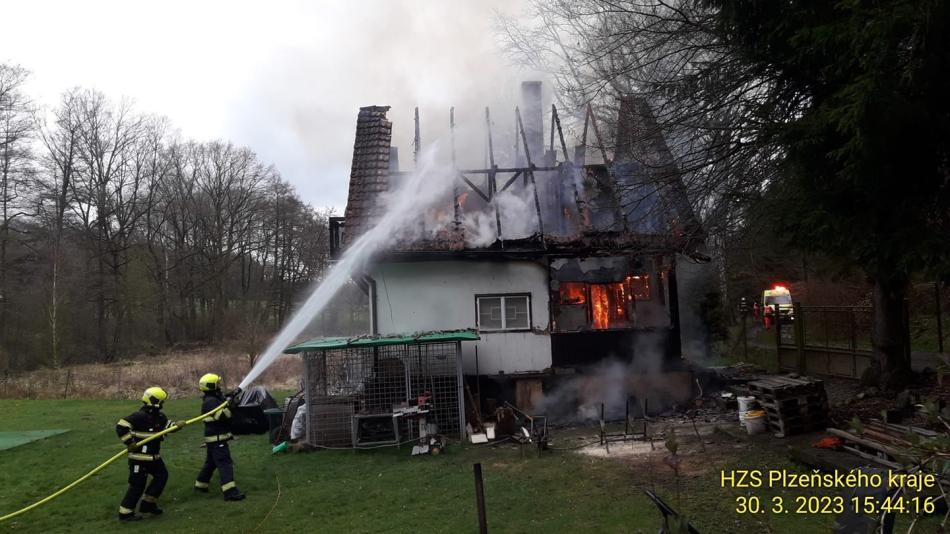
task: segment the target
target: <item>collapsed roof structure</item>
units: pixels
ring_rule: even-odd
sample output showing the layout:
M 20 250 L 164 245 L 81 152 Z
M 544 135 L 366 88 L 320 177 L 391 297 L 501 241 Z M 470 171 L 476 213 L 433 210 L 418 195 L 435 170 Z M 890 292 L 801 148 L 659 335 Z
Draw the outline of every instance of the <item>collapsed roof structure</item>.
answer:
M 390 256 L 402 253 L 455 253 L 464 251 L 474 255 L 502 251 L 507 253 L 535 251 L 547 253 L 587 251 L 612 254 L 622 251 L 638 253 L 692 253 L 705 237 L 690 205 L 680 173 L 646 100 L 632 95 L 621 99 L 613 159 L 609 157 L 592 110 L 588 107 L 580 144 L 569 152 L 556 107 L 552 105 L 550 145 L 544 149 L 539 82 L 525 82 L 523 92 L 539 105 L 529 105 L 523 119 L 520 108 L 516 109 L 519 142 L 515 165 L 503 166 L 496 165 L 489 112 L 486 107 L 489 167 L 478 169 L 456 169 L 452 198 L 444 206 L 433 208 L 436 232 L 392 243 L 387 251 Z M 345 220 L 345 239 L 351 242 L 377 222 L 385 210 L 384 195 L 398 185 L 404 173 L 398 169 L 398 151 L 391 146 L 392 124 L 386 117 L 389 106 L 372 106 L 360 108 L 345 217 L 335 219 L 336 228 Z M 509 232 L 497 203 L 504 192 L 526 190 L 533 198 L 532 232 Z M 469 214 L 488 214 L 494 216 L 494 240 L 473 241 L 464 220 Z M 601 162 L 587 163 L 588 133 L 593 132 Z

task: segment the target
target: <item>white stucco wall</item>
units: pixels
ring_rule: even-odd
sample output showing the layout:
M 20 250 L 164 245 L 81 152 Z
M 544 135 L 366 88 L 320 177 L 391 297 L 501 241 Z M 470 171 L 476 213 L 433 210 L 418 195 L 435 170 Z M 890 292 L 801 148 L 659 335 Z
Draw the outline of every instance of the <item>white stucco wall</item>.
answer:
M 376 315 L 379 333 L 383 334 L 476 327 L 476 295 L 495 294 L 530 293 L 532 332 L 482 332 L 480 341 L 463 343 L 463 371 L 468 374 L 475 374 L 475 352 L 477 347 L 479 374 L 491 374 L 539 371 L 551 366 L 551 342 L 547 331 L 549 324 L 549 296 L 547 267 L 542 264 L 526 261 L 439 261 L 386 263 L 374 265 L 369 274 L 376 282 Z

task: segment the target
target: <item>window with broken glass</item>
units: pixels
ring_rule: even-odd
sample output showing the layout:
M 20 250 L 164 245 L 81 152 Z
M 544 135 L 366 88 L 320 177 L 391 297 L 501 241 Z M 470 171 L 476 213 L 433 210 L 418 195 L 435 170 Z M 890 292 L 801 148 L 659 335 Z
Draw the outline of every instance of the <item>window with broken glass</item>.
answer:
M 637 301 L 651 301 L 650 276 L 646 274 L 630 275 L 620 282 L 605 283 L 561 282 L 558 289 L 557 302 L 557 314 L 555 322 L 555 332 L 573 332 L 587 330 L 603 330 L 633 328 L 636 321 L 635 306 Z
M 486 295 L 476 297 L 477 317 L 477 326 L 480 331 L 513 331 L 530 329 L 530 295 Z

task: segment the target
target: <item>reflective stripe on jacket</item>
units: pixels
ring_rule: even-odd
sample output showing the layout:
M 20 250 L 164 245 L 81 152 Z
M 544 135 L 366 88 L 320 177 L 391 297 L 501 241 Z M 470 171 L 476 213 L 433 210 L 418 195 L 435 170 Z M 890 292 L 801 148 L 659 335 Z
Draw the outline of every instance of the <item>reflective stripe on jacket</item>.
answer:
M 153 407 L 143 406 L 141 409 L 117 421 L 115 429 L 118 437 L 126 446 L 135 444 L 173 425 L 161 410 Z M 151 441 L 129 453 L 129 459 L 133 460 L 148 461 L 160 458 L 159 452 L 164 436 Z
M 207 443 L 214 443 L 233 439 L 231 432 L 231 420 L 233 415 L 229 407 L 227 407 L 203 419 L 204 427 L 204 441 Z M 206 413 L 213 410 L 222 404 L 225 400 L 222 395 L 210 392 L 205 394 L 202 404 L 201 413 Z

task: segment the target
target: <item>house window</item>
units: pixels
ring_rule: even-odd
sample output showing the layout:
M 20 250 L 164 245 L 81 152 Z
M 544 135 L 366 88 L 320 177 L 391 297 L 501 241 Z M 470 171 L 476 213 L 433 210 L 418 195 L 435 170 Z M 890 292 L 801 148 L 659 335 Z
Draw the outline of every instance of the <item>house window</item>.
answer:
M 636 301 L 645 301 L 651 299 L 650 288 L 650 276 L 645 274 L 643 275 L 636 275 L 628 276 L 625 280 L 630 292 Z
M 495 331 L 526 330 L 530 328 L 530 295 L 493 295 L 476 297 L 477 313 L 477 326 L 480 331 Z
M 651 276 L 647 274 L 636 274 L 625 277 L 622 281 L 607 283 L 560 282 L 555 298 L 557 307 L 554 327 L 557 332 L 572 332 L 588 330 L 628 329 L 633 327 L 636 321 L 636 302 L 651 301 Z

